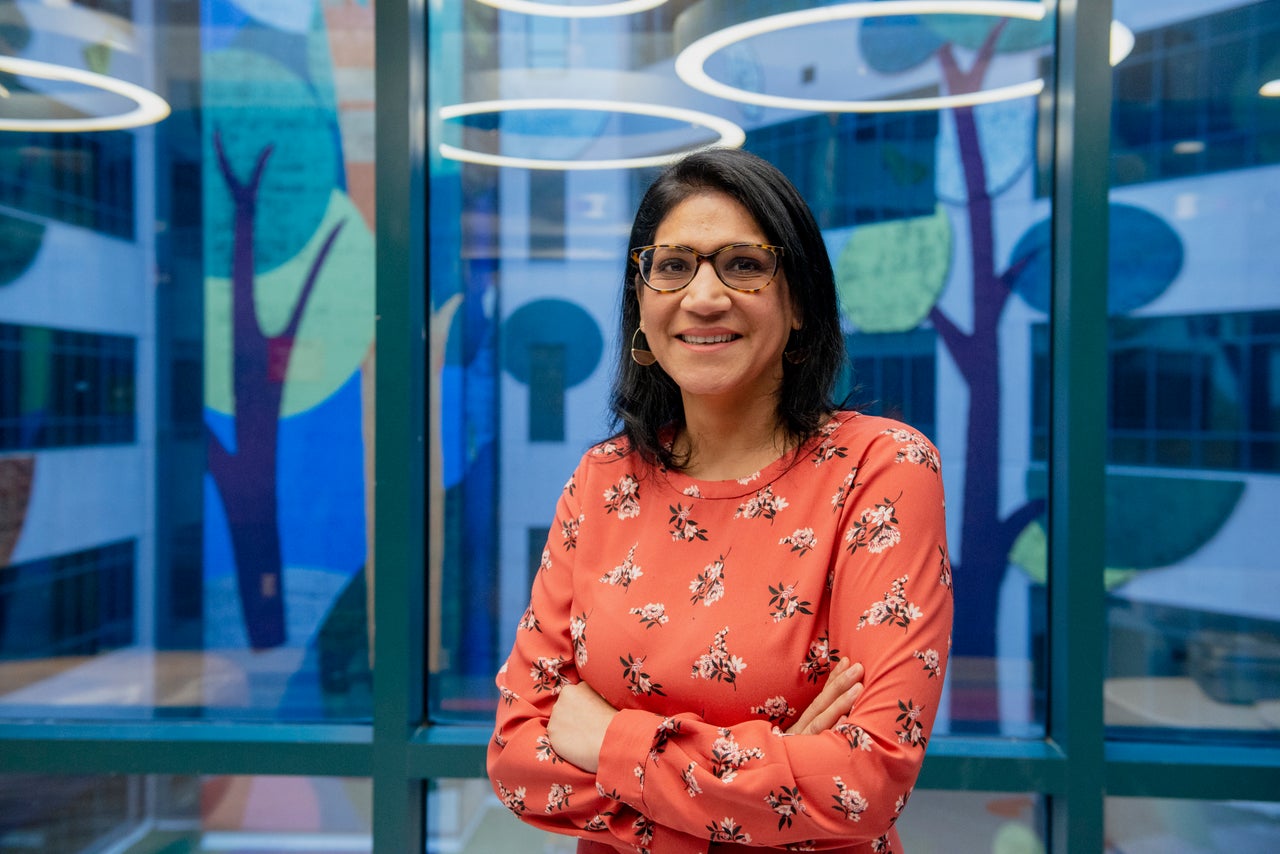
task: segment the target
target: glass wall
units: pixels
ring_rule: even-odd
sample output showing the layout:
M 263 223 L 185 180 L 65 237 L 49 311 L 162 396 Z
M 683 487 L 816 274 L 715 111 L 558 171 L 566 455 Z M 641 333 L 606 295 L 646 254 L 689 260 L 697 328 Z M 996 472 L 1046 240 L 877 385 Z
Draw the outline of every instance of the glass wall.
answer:
M 741 146 L 778 164 L 814 208 L 836 271 L 848 361 L 837 388 L 846 405 L 906 420 L 941 451 L 957 612 L 947 685 L 927 760 L 899 832 L 909 851 L 1279 851 L 1280 610 L 1275 573 L 1280 406 L 1280 0 L 1112 0 L 1098 3 L 647 0 L 0 0 L 0 851 L 410 851 L 573 850 L 513 819 L 483 775 L 497 695 L 493 677 L 516 635 L 561 489 L 585 448 L 615 432 L 606 408 L 612 371 L 629 346 L 616 331 L 628 232 L 641 193 L 666 161 L 704 145 Z
M 1016 793 L 921 791 L 912 796 L 912 811 L 918 819 L 904 823 L 901 834 L 904 847 L 915 854 L 992 851 L 998 854 L 1032 854 L 1045 851 L 1044 801 L 1034 794 Z M 428 797 L 428 822 L 431 829 L 427 851 L 466 854 L 489 854 L 496 851 L 537 851 L 541 854 L 572 854 L 577 850 L 575 838 L 538 830 L 518 821 L 490 792 L 484 780 L 439 780 Z
M 0 775 L 0 852 L 166 852 L 186 854 L 233 852 L 268 854 L 295 851 L 371 852 L 369 780 L 286 776 L 64 776 Z
M 432 235 L 431 301 L 442 332 L 440 492 L 433 512 L 443 514 L 444 541 L 431 556 L 448 601 L 433 640 L 434 714 L 447 721 L 462 707 L 488 712 L 497 697 L 490 677 L 511 646 L 560 488 L 587 446 L 615 430 L 606 413 L 608 382 L 621 351 L 617 317 L 631 216 L 657 165 L 698 147 L 736 139 L 786 172 L 815 210 L 837 272 L 842 325 L 851 356 L 838 393 L 847 405 L 902 418 L 934 440 L 943 455 L 957 608 L 971 617 L 957 621 L 943 730 L 1034 737 L 1044 733 L 1044 571 L 1024 558 L 1044 510 L 1042 467 L 1031 456 L 1033 370 L 1028 329 L 1048 316 L 1029 283 L 1024 247 L 1035 244 L 1053 209 L 1037 178 L 1050 152 L 1037 150 L 1038 125 L 1053 114 L 1044 76 L 1053 70 L 1054 20 L 1038 5 L 1015 5 L 1016 18 L 981 13 L 887 17 L 868 4 L 855 4 L 766 16 L 753 8 L 670 1 L 645 12 L 591 16 L 574 4 L 464 4 L 433 15 L 430 87 Z M 729 34 L 756 19 L 751 38 Z
M 1116 66 L 1112 129 L 1107 442 L 1107 624 L 1109 647 L 1104 709 L 1113 737 L 1186 738 L 1255 742 L 1275 741 L 1280 731 L 1280 596 L 1274 558 L 1280 539 L 1274 520 L 1280 493 L 1280 292 L 1274 285 L 1277 188 L 1280 184 L 1280 100 L 1260 91 L 1280 74 L 1280 2 L 1206 3 L 1169 15 L 1164 4 L 1125 0 L 1116 3 L 1116 16 L 1134 27 L 1133 50 Z
M 0 717 L 112 718 L 366 719 L 371 693 L 368 607 L 374 297 L 373 8 L 353 3 L 131 0 L 86 3 L 0 3 L 0 174 L 0 689 Z

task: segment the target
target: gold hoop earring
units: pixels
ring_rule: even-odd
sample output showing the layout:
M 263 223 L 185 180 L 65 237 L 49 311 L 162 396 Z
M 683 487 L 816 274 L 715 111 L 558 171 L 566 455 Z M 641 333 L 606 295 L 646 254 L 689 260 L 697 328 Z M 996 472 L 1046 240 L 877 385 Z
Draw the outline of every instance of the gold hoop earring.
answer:
M 794 365 L 798 365 L 806 361 L 810 354 L 809 348 L 803 346 L 799 346 L 798 337 L 794 329 L 789 338 L 788 344 L 790 349 L 785 349 L 783 355 L 786 361 Z
M 644 347 L 638 345 L 637 339 L 644 335 L 643 330 L 638 327 L 633 334 L 631 341 L 631 347 L 630 354 L 633 361 L 637 364 L 643 367 L 651 366 L 657 362 L 656 357 L 648 348 L 647 337 L 644 338 Z

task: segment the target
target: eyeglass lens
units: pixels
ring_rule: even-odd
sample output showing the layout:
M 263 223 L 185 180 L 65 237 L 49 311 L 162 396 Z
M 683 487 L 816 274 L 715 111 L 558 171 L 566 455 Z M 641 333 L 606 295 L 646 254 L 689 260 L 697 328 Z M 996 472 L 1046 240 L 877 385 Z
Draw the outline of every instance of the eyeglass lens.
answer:
M 724 284 L 739 290 L 757 290 L 768 284 L 776 272 L 777 258 L 773 251 L 767 247 L 751 245 L 729 245 L 708 255 L 700 255 L 684 247 L 672 246 L 648 247 L 641 251 L 638 258 L 640 273 L 646 283 L 658 290 L 675 290 L 685 287 L 694 277 L 700 260 L 706 258 L 712 262 L 718 276 Z

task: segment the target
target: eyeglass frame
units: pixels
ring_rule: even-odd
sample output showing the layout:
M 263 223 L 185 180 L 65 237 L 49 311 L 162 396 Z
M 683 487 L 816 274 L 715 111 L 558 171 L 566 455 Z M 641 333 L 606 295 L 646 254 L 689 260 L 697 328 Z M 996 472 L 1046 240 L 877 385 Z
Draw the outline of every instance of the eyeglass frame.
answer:
M 786 251 L 785 247 L 771 244 L 739 242 L 725 245 L 709 253 L 702 253 L 690 247 L 680 244 L 654 244 L 636 247 L 630 249 L 630 256 L 637 266 L 637 274 L 645 286 L 654 292 L 665 294 L 676 293 L 688 287 L 696 277 L 703 261 L 712 260 L 712 268 L 718 280 L 728 289 L 741 293 L 758 293 L 774 282 L 781 267 L 781 260 Z M 756 288 L 741 288 L 725 281 L 713 258 L 725 250 L 744 247 L 766 249 L 774 256 L 775 264 L 773 272 L 765 283 Z M 640 254 L 646 251 L 661 248 L 685 250 L 695 257 L 694 267 L 688 281 L 679 287 L 667 289 L 658 288 L 651 284 L 641 270 Z

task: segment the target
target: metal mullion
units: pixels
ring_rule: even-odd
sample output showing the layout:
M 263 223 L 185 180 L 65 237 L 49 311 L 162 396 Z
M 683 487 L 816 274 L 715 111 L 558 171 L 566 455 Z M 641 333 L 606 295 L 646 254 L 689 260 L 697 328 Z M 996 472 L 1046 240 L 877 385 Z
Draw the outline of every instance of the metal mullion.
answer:
M 1053 741 L 1012 740 L 978 737 L 939 737 L 932 739 L 916 788 L 927 789 L 1015 792 L 1035 792 L 1049 797 L 1066 792 L 1066 755 Z
M 197 719 L 180 721 L 62 722 L 36 722 L 19 721 L 0 723 L 0 773 L 81 774 L 245 774 L 368 777 L 371 767 L 371 728 L 357 724 L 303 724 L 251 723 Z
M 1049 519 L 1049 685 L 1047 735 L 1064 750 L 1064 787 L 1049 797 L 1048 847 L 1056 854 L 1104 851 L 1104 737 L 1102 679 L 1106 668 L 1103 576 L 1105 532 L 1104 495 L 1106 400 L 1105 388 L 1107 341 L 1108 198 L 1111 90 L 1110 46 L 1111 0 L 1064 0 L 1059 4 L 1056 34 L 1052 288 Z
M 1053 742 L 940 736 L 932 741 L 916 788 L 1018 792 L 1036 792 L 1051 795 L 1066 792 L 1066 765 L 1064 753 Z M 483 777 L 485 773 L 485 752 L 493 731 L 488 726 L 461 725 L 424 727 L 414 734 L 407 755 L 408 774 L 417 777 Z
M 1164 742 L 1111 742 L 1106 745 L 1105 789 L 1108 796 L 1212 800 L 1280 801 L 1280 746 L 1268 745 L 1177 744 Z
M 426 230 L 422 212 L 424 128 L 420 127 L 425 103 L 425 11 L 421 1 L 378 3 L 375 9 L 375 36 L 378 52 L 375 73 L 376 145 L 375 151 L 376 237 L 376 356 L 374 565 L 369 580 L 373 587 L 372 626 L 376 626 L 376 657 L 373 670 L 372 833 L 374 850 L 410 854 L 424 851 L 424 783 L 407 773 L 407 745 L 411 734 L 424 715 L 424 495 L 425 329 L 423 244 Z
M 492 726 L 458 725 L 423 726 L 412 737 L 406 757 L 408 773 L 416 778 L 480 778 L 486 776 L 485 757 L 487 746 L 493 732 Z

